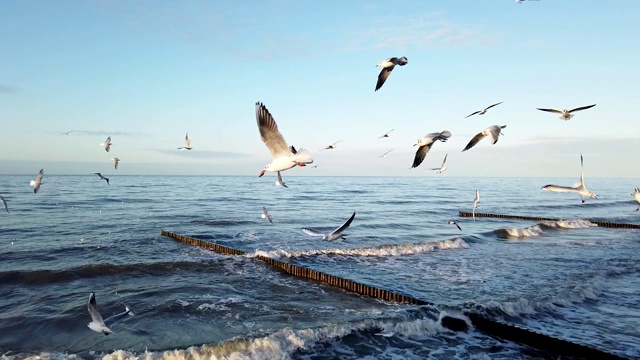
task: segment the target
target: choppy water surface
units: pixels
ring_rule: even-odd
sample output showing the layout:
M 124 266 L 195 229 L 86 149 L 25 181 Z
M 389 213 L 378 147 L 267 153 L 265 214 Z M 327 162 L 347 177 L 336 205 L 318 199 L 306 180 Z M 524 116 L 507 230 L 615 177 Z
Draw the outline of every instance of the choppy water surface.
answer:
M 600 196 L 581 205 L 579 195 L 544 192 L 540 188 L 548 183 L 571 184 L 574 179 L 450 178 L 445 175 L 421 178 L 287 177 L 288 190 L 274 186 L 273 178 L 235 177 L 159 177 L 111 176 L 111 187 L 93 176 L 47 176 L 38 195 L 28 186 L 31 176 L 0 176 L 0 193 L 9 201 L 10 214 L 0 212 L 0 355 L 11 360 L 35 356 L 98 358 L 249 358 L 254 359 L 309 358 L 317 359 L 348 358 L 480 358 L 529 359 L 549 356 L 517 344 L 497 340 L 478 332 L 452 333 L 437 322 L 441 315 L 474 308 L 501 320 L 628 357 L 640 357 L 640 231 L 596 228 L 587 219 L 640 224 L 640 214 L 630 193 L 637 184 L 631 180 L 591 179 L 588 187 Z M 256 254 L 269 256 L 439 304 L 435 307 L 420 307 L 383 302 L 313 282 L 286 276 L 253 259 Z M 136 314 L 114 325 L 110 337 L 92 331 L 86 326 L 91 320 L 86 307 L 90 292 L 95 292 L 103 318 L 122 311 L 126 303 Z M 470 211 L 476 188 L 481 192 L 480 212 L 563 218 L 562 223 L 458 218 L 458 211 Z M 247 256 L 225 256 L 176 242 L 159 234 L 162 229 L 211 241 L 246 251 Z M 302 234 L 302 226 L 328 232 L 344 222 L 354 210 L 358 212 L 345 240 L 328 242 Z M 273 225 L 259 218 L 265 205 L 274 219 Z M 445 223 L 452 218 L 459 222 L 463 231 Z

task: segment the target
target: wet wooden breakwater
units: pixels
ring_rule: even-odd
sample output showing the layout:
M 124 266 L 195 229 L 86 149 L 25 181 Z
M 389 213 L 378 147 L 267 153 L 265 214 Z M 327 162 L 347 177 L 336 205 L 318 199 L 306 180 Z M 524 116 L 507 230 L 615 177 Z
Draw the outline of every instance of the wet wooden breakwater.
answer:
M 558 219 L 542 217 L 535 217 L 515 215 L 498 214 L 482 213 L 475 213 L 475 218 L 498 218 L 518 220 L 543 221 L 555 221 L 568 220 L 566 219 Z M 640 229 L 640 225 L 635 224 L 606 222 L 600 221 L 592 220 L 584 219 L 598 226 L 598 227 L 609 228 L 632 229 Z M 459 214 L 460 217 L 473 217 L 473 213 L 460 211 Z

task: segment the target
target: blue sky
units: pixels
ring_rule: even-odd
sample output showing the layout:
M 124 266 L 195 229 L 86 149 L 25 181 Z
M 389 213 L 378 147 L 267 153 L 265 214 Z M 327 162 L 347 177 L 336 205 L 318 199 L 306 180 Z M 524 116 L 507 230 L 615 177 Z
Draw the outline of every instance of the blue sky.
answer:
M 392 3 L 377 1 L 287 1 L 182 1 L 0 1 L 0 36 L 3 40 L 0 67 L 0 174 L 36 174 L 41 167 L 49 174 L 82 174 L 98 171 L 108 174 L 256 175 L 272 158 L 259 137 L 253 104 L 262 101 L 273 114 L 287 142 L 312 151 L 317 168 L 294 168 L 285 175 L 364 175 L 437 176 L 427 168 L 438 167 L 447 152 L 450 166 L 443 176 L 579 176 L 579 154 L 584 154 L 586 176 L 637 177 L 640 131 L 637 118 L 640 77 L 640 50 L 635 39 L 640 32 L 640 5 L 634 1 L 495 1 L 405 1 Z M 411 170 L 415 141 L 426 133 L 448 129 L 454 134 L 448 142 L 435 144 L 421 166 Z M 379 70 L 373 66 L 390 56 L 407 56 L 409 65 L 396 68 L 380 91 L 373 92 Z M 474 134 L 494 124 L 508 125 L 496 146 L 484 140 L 467 152 L 460 152 Z M 537 111 L 536 107 L 570 108 L 597 103 L 565 123 L 554 114 Z M 481 116 L 464 117 L 474 111 L 500 101 L 505 102 Z M 186 131 L 191 134 L 193 151 L 179 152 Z M 110 135 L 114 144 L 108 154 L 99 145 Z M 318 152 L 323 146 L 342 139 L 335 150 Z M 119 169 L 114 171 L 110 157 L 121 158 Z M 379 136 L 393 128 L 392 137 L 378 140 Z M 389 149 L 395 149 L 384 159 L 377 157 Z

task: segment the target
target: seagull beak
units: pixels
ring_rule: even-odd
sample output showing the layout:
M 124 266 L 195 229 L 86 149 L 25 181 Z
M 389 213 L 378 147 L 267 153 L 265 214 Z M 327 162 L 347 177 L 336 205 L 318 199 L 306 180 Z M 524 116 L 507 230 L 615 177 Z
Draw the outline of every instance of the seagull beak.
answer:
M 263 170 L 259 173 L 259 177 L 261 177 L 265 174 L 265 170 Z

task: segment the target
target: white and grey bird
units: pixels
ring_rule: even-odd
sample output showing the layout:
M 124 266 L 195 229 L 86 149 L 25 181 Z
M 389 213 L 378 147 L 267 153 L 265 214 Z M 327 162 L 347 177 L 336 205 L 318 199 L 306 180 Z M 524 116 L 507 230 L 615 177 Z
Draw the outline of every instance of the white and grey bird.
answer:
M 303 228 L 302 231 L 306 234 L 310 236 L 316 236 L 321 237 L 325 240 L 330 241 L 328 240 L 345 239 L 346 234 L 344 234 L 343 231 L 350 226 L 355 217 L 356 213 L 355 210 L 351 217 L 343 224 L 330 233 L 319 233 L 311 229 L 307 228 Z
M 473 202 L 473 206 L 472 215 L 475 223 L 475 209 L 476 209 L 478 204 L 480 200 L 480 195 L 478 190 L 476 190 L 476 194 Z
M 392 149 L 390 150 L 389 150 L 378 157 L 379 158 L 387 157 L 385 156 L 390 153 L 390 152 L 394 150 Z
M 9 213 L 7 202 L 4 197 L 0 195 L 0 203 L 1 201 L 4 205 L 6 212 Z
M 305 166 L 314 162 L 308 150 L 302 149 L 295 151 L 295 149 L 289 147 L 281 134 L 275 121 L 265 106 L 261 103 L 256 103 L 256 117 L 259 130 L 262 140 L 270 151 L 273 157 L 272 162 L 266 165 L 263 170 L 259 173 L 259 177 L 263 176 L 266 171 L 275 172 L 287 170 L 297 166 Z
M 498 105 L 502 103 L 503 102 L 498 102 L 500 103 L 496 103 L 485 108 L 474 112 L 466 116 L 465 118 L 467 118 L 474 115 L 484 115 L 487 111 L 489 109 Z
M 584 110 L 594 107 L 597 104 L 591 104 L 593 105 L 584 106 L 576 108 L 570 110 L 564 109 L 565 110 L 560 110 L 549 108 L 536 108 L 539 110 L 547 112 L 551 112 L 561 114 L 560 119 L 567 121 L 571 119 L 574 115 L 571 113 Z
M 277 179 L 275 183 L 276 186 L 281 186 L 287 188 L 289 188 L 288 187 L 283 180 L 281 174 L 282 173 L 278 171 L 277 174 Z
M 266 207 L 263 207 L 263 212 L 261 216 L 263 219 L 267 219 L 270 223 L 273 223 L 272 219 L 268 212 L 267 211 Z
M 63 132 L 60 134 L 68 135 L 75 130 L 69 130 L 71 131 Z
M 120 159 L 116 157 L 111 159 L 114 163 L 115 170 L 119 169 L 118 168 L 118 165 L 120 161 Z
M 379 137 L 378 139 L 386 138 L 390 137 L 390 133 L 395 130 L 393 129 L 390 130 L 384 134 Z
M 383 61 L 377 64 L 376 67 L 382 67 L 382 69 L 378 76 L 378 78 L 376 86 L 375 91 L 379 90 L 383 85 L 396 65 L 400 66 L 404 66 L 408 63 L 408 59 L 404 56 L 399 58 L 395 57 L 390 58 Z
M 452 220 L 451 220 L 446 224 L 451 224 L 456 226 L 460 231 L 462 231 L 461 228 L 458 223 Z
M 447 162 L 448 152 L 445 156 L 443 161 L 440 167 L 438 168 L 431 168 L 431 170 L 434 170 L 438 172 L 439 175 L 447 169 Z
M 191 142 L 191 140 L 188 133 L 186 133 L 185 138 L 185 145 L 181 147 L 176 148 L 179 149 L 181 149 L 183 151 L 188 150 L 192 150 L 192 148 L 190 144 Z
M 110 135 L 100 146 L 103 146 L 105 148 L 106 152 L 109 152 L 110 148 L 110 147 L 112 144 Z
M 97 303 L 95 297 L 95 293 L 91 292 L 88 303 L 88 310 L 92 320 L 88 325 L 90 329 L 97 332 L 101 332 L 107 335 L 111 334 L 113 331 L 109 328 L 115 323 L 123 318 L 128 315 L 133 317 L 133 314 L 129 308 L 125 305 L 125 311 L 110 317 L 105 320 L 103 320 L 97 308 Z
M 541 189 L 556 192 L 574 192 L 579 194 L 581 198 L 581 202 L 583 203 L 585 202 L 584 197 L 597 198 L 596 194 L 587 189 L 584 183 L 583 161 L 583 157 L 581 154 L 581 173 L 580 182 L 571 187 L 554 185 L 546 185 Z
M 415 154 L 414 160 L 411 168 L 414 168 L 420 165 L 423 161 L 431 148 L 436 141 L 446 142 L 451 136 L 451 131 L 445 130 L 441 132 L 430 133 L 417 140 L 417 142 L 412 146 L 419 146 Z
M 640 188 L 636 187 L 634 192 L 630 195 L 634 196 L 634 198 L 638 204 L 639 205 L 636 211 L 640 211 Z M 5 205 L 6 207 L 6 202 Z
M 41 169 L 38 174 L 35 180 L 31 180 L 30 183 L 30 187 L 31 185 L 34 189 L 34 193 L 36 193 L 39 191 L 40 187 L 43 183 L 42 184 L 43 173 L 43 169 Z
M 501 126 L 499 125 L 494 125 L 487 128 L 474 136 L 462 151 L 468 150 L 475 146 L 479 141 L 488 136 L 490 136 L 492 140 L 492 144 L 496 144 L 500 135 L 503 135 L 500 130 L 506 128 L 506 125 Z
M 110 187 L 109 180 L 109 179 L 103 176 L 101 173 L 97 172 L 93 172 L 92 174 L 97 176 L 101 179 L 106 181 L 106 182 Z
M 340 141 L 337 141 L 333 143 L 328 145 L 324 148 L 318 151 L 328 150 L 331 149 L 335 149 L 338 143 L 342 141 L 343 140 L 338 140 Z

